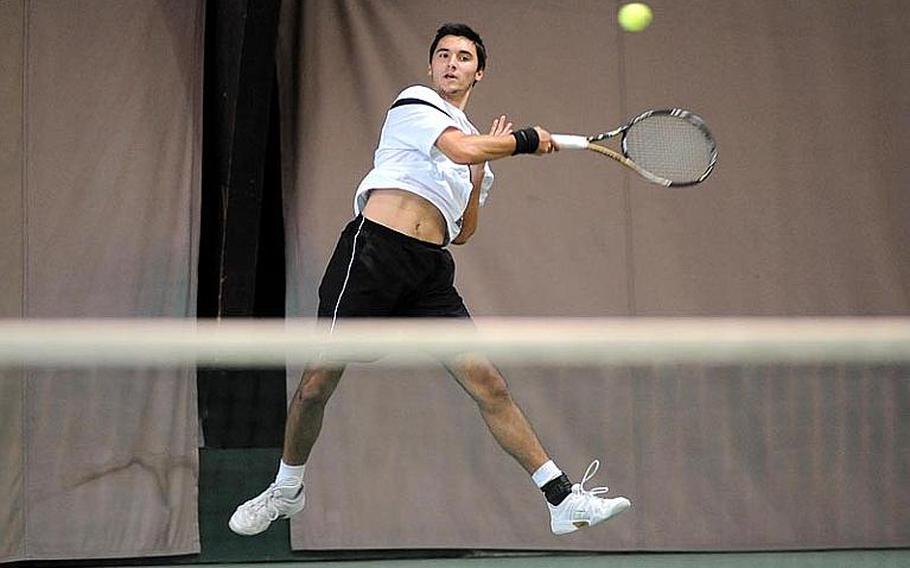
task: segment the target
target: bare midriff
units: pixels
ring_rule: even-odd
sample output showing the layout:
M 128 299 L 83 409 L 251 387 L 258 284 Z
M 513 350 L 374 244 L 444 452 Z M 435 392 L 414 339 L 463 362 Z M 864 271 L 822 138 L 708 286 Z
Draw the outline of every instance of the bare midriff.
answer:
M 370 191 L 367 203 L 362 212 L 363 216 L 372 221 L 422 241 L 438 244 L 444 244 L 447 229 L 445 220 L 438 208 L 427 200 L 412 192 L 400 189 L 390 188 L 379 188 Z

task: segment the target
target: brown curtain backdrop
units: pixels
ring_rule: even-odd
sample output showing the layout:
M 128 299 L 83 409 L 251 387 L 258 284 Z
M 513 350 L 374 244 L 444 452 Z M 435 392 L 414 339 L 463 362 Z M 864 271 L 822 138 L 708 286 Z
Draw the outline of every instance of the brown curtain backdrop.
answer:
M 47 0 L 0 1 L 0 238 L 0 267 L 2 271 L 1 317 L 190 317 L 194 315 L 199 208 L 203 2 L 86 0 L 63 2 Z M 59 368 L 1 372 L 0 377 L 0 464 L 0 560 L 121 557 L 198 552 L 195 372 L 191 369 L 72 370 Z
M 656 20 L 644 34 L 622 34 L 613 21 L 619 1 L 546 2 L 314 0 L 284 3 L 280 49 L 289 277 L 289 313 L 308 317 L 315 312 L 317 284 L 342 225 L 350 218 L 353 189 L 368 170 L 385 111 L 400 88 L 426 81 L 427 49 L 436 28 L 444 21 L 466 21 L 482 33 L 490 54 L 486 78 L 474 91 L 467 112 L 482 131 L 503 111 L 518 125 L 539 124 L 555 132 L 580 133 L 613 127 L 648 107 L 687 106 L 706 117 L 720 143 L 719 169 L 701 188 L 669 191 L 648 185 L 611 162 L 571 151 L 547 158 L 522 157 L 493 163 L 498 178 L 477 234 L 466 247 L 455 247 L 459 288 L 475 315 L 630 316 L 643 315 L 910 315 L 909 185 L 910 75 L 910 13 L 899 0 L 863 2 L 651 1 Z M 597 480 L 632 498 L 633 510 L 607 526 L 558 540 L 549 534 L 546 506 L 526 474 L 496 447 L 469 400 L 438 366 L 415 372 L 352 367 L 329 406 L 325 427 L 308 466 L 308 509 L 292 521 L 292 546 L 301 549 L 436 547 L 592 550 L 722 550 L 910 546 L 910 428 L 902 417 L 910 404 L 910 369 L 899 367 L 765 367 L 682 367 L 615 369 L 505 369 L 513 390 L 558 463 L 578 481 L 593 456 L 605 461 Z
M 22 239 L 22 216 L 23 194 L 22 174 L 23 36 L 22 24 L 24 7 L 22 2 L 0 2 L 0 317 L 22 317 L 22 290 L 24 271 Z M 25 484 L 23 423 L 24 389 L 23 374 L 17 370 L 0 369 L 0 446 L 2 453 L 0 460 L 0 560 L 22 558 L 24 551 L 25 518 L 24 513 Z

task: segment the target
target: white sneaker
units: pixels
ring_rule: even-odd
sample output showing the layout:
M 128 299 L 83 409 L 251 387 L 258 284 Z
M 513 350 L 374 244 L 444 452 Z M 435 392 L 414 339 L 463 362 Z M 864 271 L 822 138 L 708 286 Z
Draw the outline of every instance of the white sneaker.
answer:
M 272 522 L 280 518 L 288 518 L 304 509 L 305 501 L 304 487 L 303 483 L 290 485 L 272 483 L 263 493 L 239 506 L 230 519 L 229 524 L 230 529 L 237 534 L 250 536 L 258 534 L 266 530 Z
M 593 526 L 619 514 L 631 507 L 631 503 L 626 497 L 606 498 L 597 496 L 608 492 L 608 487 L 599 487 L 588 490 L 584 489 L 584 484 L 593 477 L 600 465 L 598 460 L 594 460 L 588 467 L 581 482 L 572 486 L 572 491 L 557 507 L 548 503 L 551 519 L 551 529 L 554 534 L 559 535 L 571 533 L 583 528 Z

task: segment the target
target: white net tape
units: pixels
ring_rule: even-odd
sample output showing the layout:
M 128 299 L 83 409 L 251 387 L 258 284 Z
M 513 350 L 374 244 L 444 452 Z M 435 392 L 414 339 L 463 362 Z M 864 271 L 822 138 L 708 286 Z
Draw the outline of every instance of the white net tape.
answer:
M 311 320 L 84 320 L 0 320 L 0 367 L 31 366 L 64 366 L 68 367 L 200 365 L 226 367 L 264 367 L 303 364 L 314 361 L 372 361 L 388 365 L 424 365 L 433 358 L 443 359 L 467 352 L 479 352 L 502 364 L 553 365 L 640 365 L 686 363 L 840 363 L 845 362 L 910 363 L 910 318 L 728 318 L 534 319 L 478 318 L 475 327 L 450 320 L 346 320 L 331 333 Z

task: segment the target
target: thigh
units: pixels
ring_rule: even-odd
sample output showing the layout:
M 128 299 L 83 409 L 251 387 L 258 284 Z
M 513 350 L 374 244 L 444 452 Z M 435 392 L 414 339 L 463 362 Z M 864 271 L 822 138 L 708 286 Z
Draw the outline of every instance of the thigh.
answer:
M 342 233 L 327 267 L 319 287 L 319 300 L 318 317 L 326 318 L 365 317 L 387 317 L 392 316 L 402 292 L 402 281 L 395 269 L 396 263 L 394 245 L 383 241 L 370 233 L 369 227 L 364 228 L 362 217 L 353 221 Z
M 455 272 L 454 260 L 448 250 L 434 251 L 436 257 L 433 270 L 417 291 L 399 311 L 400 315 L 407 317 L 459 318 L 470 319 L 470 314 L 462 298 L 454 286 Z

